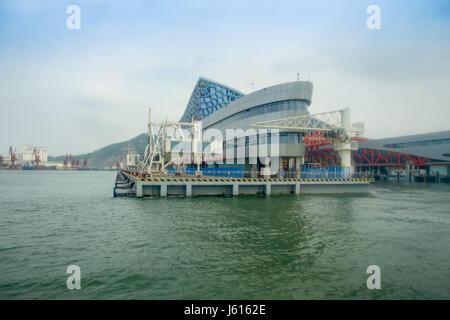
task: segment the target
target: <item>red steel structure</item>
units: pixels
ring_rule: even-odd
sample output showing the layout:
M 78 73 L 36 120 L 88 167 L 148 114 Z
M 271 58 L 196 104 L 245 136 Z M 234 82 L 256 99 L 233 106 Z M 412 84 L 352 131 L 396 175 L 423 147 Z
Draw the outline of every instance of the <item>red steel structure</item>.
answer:
M 426 166 L 429 159 L 404 153 L 399 153 L 385 150 L 369 149 L 364 149 L 362 148 L 357 151 L 352 152 L 352 162 L 357 166 L 377 166 L 382 167 L 387 166 L 391 167 L 395 166 L 400 167 L 411 164 L 417 167 Z M 332 147 L 332 140 L 326 138 L 323 131 L 315 131 L 313 132 L 309 132 L 304 136 L 305 152 L 305 163 L 313 163 L 325 166 L 333 166 L 340 165 L 340 159 L 337 153 Z M 324 148 L 324 146 L 331 146 L 328 148 Z M 353 139 L 357 141 L 362 139 Z
M 72 156 L 71 154 L 66 154 L 63 164 L 63 168 L 65 169 L 69 169 L 68 168 L 74 169 L 78 168 L 79 164 L 79 160 L 75 160 Z
M 325 136 L 324 131 L 317 130 L 319 131 L 308 132 L 304 137 L 305 151 L 305 163 L 312 163 L 319 164 L 325 166 L 334 166 L 340 164 L 340 159 L 336 151 L 332 148 L 323 148 L 323 146 L 331 146 L 333 142 Z
M 353 152 L 353 160 L 356 166 L 403 166 L 411 164 L 415 166 L 427 166 L 426 162 L 430 159 L 411 155 L 404 153 L 398 153 L 391 151 L 380 150 L 374 149 L 360 149 L 357 151 Z
M 313 132 L 309 132 L 305 135 L 304 140 L 304 144 L 308 147 L 315 147 L 327 145 L 331 145 L 332 141 L 326 138 L 325 135 L 324 131 L 315 131 Z
M 71 154 L 69 155 L 70 161 L 70 167 L 74 169 L 75 169 L 79 167 L 79 160 L 75 160 Z
M 17 157 L 15 153 L 12 148 L 12 146 L 10 146 L 9 153 L 11 162 L 11 166 L 14 167 L 15 167 L 15 162 L 17 161 Z
M 38 167 L 39 166 L 40 158 L 39 154 L 36 148 L 33 150 L 33 154 L 35 165 L 35 167 Z
M 123 156 L 120 156 L 120 157 L 116 164 L 117 168 L 117 170 L 121 170 L 120 164 L 122 163 L 124 159 L 123 160 Z
M 88 153 L 87 157 L 83 160 L 83 168 L 87 168 L 87 165 L 90 153 L 89 155 Z
M 63 163 L 63 168 L 66 168 L 64 169 L 68 168 L 68 155 L 67 152 Z

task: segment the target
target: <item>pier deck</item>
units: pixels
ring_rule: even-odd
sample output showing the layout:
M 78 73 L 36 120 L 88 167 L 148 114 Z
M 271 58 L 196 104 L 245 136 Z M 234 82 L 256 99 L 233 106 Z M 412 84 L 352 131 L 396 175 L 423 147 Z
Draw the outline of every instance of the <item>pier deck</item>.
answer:
M 124 171 L 118 173 L 115 187 L 113 192 L 115 197 L 126 196 L 126 197 L 179 196 L 196 196 L 215 195 L 230 196 L 264 194 L 266 195 L 277 194 L 330 193 L 328 194 L 341 193 L 365 193 L 369 192 L 369 185 L 374 181 L 370 179 L 359 178 L 355 179 L 280 179 L 246 178 L 200 177 L 185 176 L 183 177 L 168 177 L 164 176 L 154 177 L 140 177 Z

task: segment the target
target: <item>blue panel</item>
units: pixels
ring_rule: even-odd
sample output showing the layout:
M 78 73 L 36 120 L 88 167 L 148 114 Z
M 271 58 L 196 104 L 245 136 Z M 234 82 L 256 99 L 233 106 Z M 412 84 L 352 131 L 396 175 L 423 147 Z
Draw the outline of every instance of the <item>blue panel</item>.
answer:
M 200 78 L 197 83 L 194 89 L 185 111 L 180 121 L 183 122 L 190 122 L 193 120 L 201 120 L 207 117 L 211 114 L 225 106 L 231 102 L 243 96 L 242 93 L 218 83 L 216 83 L 208 79 Z
M 350 179 L 350 168 L 336 167 L 302 167 L 300 175 L 301 178 L 314 179 Z
M 200 168 L 202 175 L 207 176 L 224 177 L 243 178 L 244 174 L 243 167 L 221 167 L 217 168 Z M 186 168 L 186 174 L 189 175 L 194 175 L 197 170 L 197 168 Z

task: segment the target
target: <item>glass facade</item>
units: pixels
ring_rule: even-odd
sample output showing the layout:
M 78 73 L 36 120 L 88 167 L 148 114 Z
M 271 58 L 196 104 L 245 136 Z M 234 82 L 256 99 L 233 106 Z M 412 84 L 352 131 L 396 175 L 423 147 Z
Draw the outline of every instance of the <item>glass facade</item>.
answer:
M 390 144 L 386 144 L 383 146 L 390 148 L 402 148 L 413 147 L 424 146 L 435 145 L 446 144 L 450 144 L 450 139 L 435 139 L 431 140 L 427 140 L 410 142 L 409 142 Z
M 243 96 L 243 93 L 207 79 L 200 78 L 197 83 L 194 89 L 185 111 L 180 121 L 183 122 L 190 122 L 193 120 L 202 120 L 231 102 Z
M 252 118 L 261 117 L 268 114 L 276 112 L 292 112 L 294 111 L 299 114 L 302 113 L 307 112 L 307 106 L 304 101 L 298 100 L 288 100 L 286 101 L 282 101 L 265 104 L 253 107 L 234 114 L 233 115 L 218 122 L 213 125 L 213 127 L 228 128 L 234 128 L 236 123 L 245 120 Z
M 303 143 L 303 137 L 301 133 L 295 132 L 282 132 L 278 134 L 276 133 L 268 133 L 264 135 L 259 134 L 250 136 L 247 136 L 243 138 L 235 138 L 232 140 L 224 141 L 223 148 L 228 148 L 232 147 L 234 142 L 234 146 L 246 146 L 251 145 L 266 144 L 270 145 L 273 139 L 275 142 L 277 138 L 279 144 L 296 144 Z

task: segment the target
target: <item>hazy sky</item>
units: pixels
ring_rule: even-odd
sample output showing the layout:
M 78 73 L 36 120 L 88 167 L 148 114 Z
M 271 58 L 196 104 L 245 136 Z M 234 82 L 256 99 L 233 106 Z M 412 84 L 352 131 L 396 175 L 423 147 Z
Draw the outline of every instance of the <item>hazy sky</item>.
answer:
M 108 144 L 129 139 L 146 131 L 147 109 L 151 105 L 153 120 L 179 120 L 199 75 L 225 83 L 246 93 L 251 92 L 251 82 L 258 89 L 274 84 L 296 80 L 296 74 L 300 71 L 302 81 L 311 79 L 314 84 L 313 100 L 309 110 L 313 113 L 348 107 L 352 109 L 352 120 L 366 122 L 366 135 L 373 138 L 446 130 L 450 130 L 450 1 L 316 1 L 263 1 L 198 0 L 194 1 L 85 0 L 79 1 L 0 0 L 0 154 L 7 154 L 10 144 L 20 150 L 23 143 L 48 146 L 50 155 L 75 154 L 89 152 Z M 81 8 L 81 30 L 70 30 L 66 28 L 67 8 L 72 3 Z M 381 30 L 368 30 L 366 8 L 373 3 L 381 8 Z

